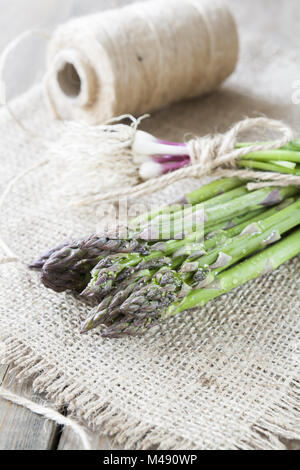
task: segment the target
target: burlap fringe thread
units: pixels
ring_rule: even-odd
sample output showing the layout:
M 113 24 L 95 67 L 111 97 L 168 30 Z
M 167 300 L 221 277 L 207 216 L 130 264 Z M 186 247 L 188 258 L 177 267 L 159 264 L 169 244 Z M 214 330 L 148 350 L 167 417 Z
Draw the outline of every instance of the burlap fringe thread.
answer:
M 57 372 L 44 359 L 36 360 L 36 354 L 18 340 L 13 341 L 8 337 L 0 339 L 6 348 L 5 362 L 15 365 L 12 370 L 20 381 L 33 379 L 33 388 L 36 393 L 43 393 L 53 401 L 57 408 L 67 404 L 72 417 L 83 423 L 89 423 L 92 418 L 94 424 L 92 430 L 115 438 L 115 442 L 129 450 L 135 449 L 146 450 L 155 447 L 159 450 L 178 450 L 182 449 L 199 450 L 195 443 L 181 439 L 171 434 L 166 438 L 165 433 L 148 426 L 133 418 L 129 418 L 121 409 L 117 411 L 109 403 L 105 403 L 101 400 L 95 400 L 95 396 L 92 391 L 86 389 L 85 384 L 80 387 L 73 384 L 63 376 L 58 376 Z M 264 419 L 254 426 L 245 426 L 240 431 L 240 440 L 238 444 L 235 439 L 221 450 L 280 450 L 287 449 L 278 436 L 288 439 L 298 439 L 300 432 L 300 424 L 297 410 L 299 402 L 299 382 L 294 380 L 290 387 L 289 395 L 282 396 L 279 403 L 270 407 Z M 80 439 L 85 449 L 90 449 L 90 444 L 86 432 L 72 419 L 67 422 L 62 422 L 63 418 L 53 414 L 53 408 L 47 408 L 34 411 L 59 423 L 71 426 Z M 32 403 L 20 402 L 19 397 L 7 396 L 7 391 L 0 390 L 0 396 L 33 410 Z M 79 408 L 83 411 L 78 415 Z

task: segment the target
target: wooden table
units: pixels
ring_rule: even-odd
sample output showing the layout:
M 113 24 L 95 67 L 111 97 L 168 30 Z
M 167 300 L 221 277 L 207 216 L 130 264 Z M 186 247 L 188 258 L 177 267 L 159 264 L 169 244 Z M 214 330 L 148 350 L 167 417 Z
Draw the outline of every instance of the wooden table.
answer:
M 26 409 L 2 399 L 0 399 L 0 450 L 81 450 L 82 446 L 80 441 L 69 428 L 64 428 L 37 415 Z M 38 403 L 48 404 L 44 397 L 34 394 L 30 382 L 24 382 L 20 384 L 16 379 L 14 374 L 10 374 L 9 366 L 0 367 L 0 385 L 16 394 L 23 396 Z M 112 438 L 90 433 L 90 439 L 93 449 L 98 450 L 119 450 L 123 448 L 114 445 Z M 288 445 L 288 450 L 300 450 L 300 441 L 290 441 L 284 443 Z M 68 411 L 62 410 L 66 415 Z
M 80 441 L 70 428 L 64 428 L 35 414 L 28 410 L 20 406 L 11 403 L 0 398 L 0 450 L 81 450 L 82 446 Z M 43 396 L 34 394 L 30 382 L 19 383 L 16 379 L 14 374 L 10 374 L 9 366 L 0 367 L 0 385 L 16 394 L 23 396 L 38 403 L 48 404 Z M 90 439 L 93 449 L 98 450 L 114 450 L 121 449 L 114 445 L 111 438 L 109 438 L 90 433 Z M 61 410 L 66 414 L 67 410 Z

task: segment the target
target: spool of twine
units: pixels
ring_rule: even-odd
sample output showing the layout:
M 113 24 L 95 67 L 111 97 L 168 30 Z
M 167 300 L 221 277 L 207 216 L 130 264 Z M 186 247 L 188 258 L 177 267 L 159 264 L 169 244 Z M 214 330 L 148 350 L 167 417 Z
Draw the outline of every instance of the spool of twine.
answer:
M 234 70 L 238 55 L 238 40 L 236 26 L 232 16 L 226 5 L 220 0 L 153 0 L 133 4 L 122 8 L 76 19 L 58 28 L 50 41 L 48 55 L 48 70 L 45 82 L 46 93 L 56 117 L 64 119 L 74 119 L 85 120 L 91 123 L 103 123 L 113 117 L 126 113 L 137 115 L 158 109 L 180 100 L 194 97 L 213 90 Z

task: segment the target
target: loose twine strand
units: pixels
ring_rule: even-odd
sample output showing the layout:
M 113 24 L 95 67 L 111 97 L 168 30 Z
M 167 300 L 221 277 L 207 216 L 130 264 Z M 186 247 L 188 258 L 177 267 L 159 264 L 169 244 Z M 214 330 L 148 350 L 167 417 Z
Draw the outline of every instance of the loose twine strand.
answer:
M 27 39 L 32 36 L 39 36 L 46 40 L 50 40 L 50 35 L 44 31 L 37 29 L 31 29 L 23 32 L 15 37 L 13 40 L 8 43 L 2 52 L 0 58 L 0 83 L 2 88 L 1 91 L 3 96 L 0 98 L 4 101 L 4 105 L 9 113 L 13 119 L 24 132 L 34 137 L 40 138 L 40 136 L 24 126 L 24 125 L 17 117 L 11 108 L 6 100 L 6 93 L 4 75 L 7 61 L 10 55 L 14 52 L 17 47 Z
M 15 394 L 9 391 L 3 387 L 0 387 L 0 397 L 15 404 L 23 407 L 47 419 L 49 419 L 57 423 L 57 424 L 70 427 L 73 431 L 80 439 L 82 443 L 84 450 L 92 450 L 91 445 L 89 441 L 88 435 L 84 428 L 75 421 L 69 418 L 64 416 L 60 413 L 56 411 L 52 408 L 36 403 L 24 397 Z

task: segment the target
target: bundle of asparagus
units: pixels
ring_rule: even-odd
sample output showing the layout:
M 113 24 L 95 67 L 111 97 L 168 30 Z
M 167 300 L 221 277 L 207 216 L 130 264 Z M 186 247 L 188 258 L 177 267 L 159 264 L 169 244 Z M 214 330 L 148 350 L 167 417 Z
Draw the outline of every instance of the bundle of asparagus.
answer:
M 112 337 L 141 334 L 162 320 L 196 306 L 203 306 L 209 301 L 245 283 L 249 280 L 269 272 L 300 253 L 300 189 L 296 187 L 269 187 L 250 192 L 238 178 L 227 178 L 212 182 L 186 195 L 180 203 L 153 210 L 131 221 L 125 238 L 118 238 L 118 232 L 102 235 L 96 235 L 77 241 L 67 242 L 49 251 L 33 264 L 31 268 L 40 270 L 43 285 L 59 292 L 70 290 L 81 292 L 82 297 L 94 299 L 98 305 L 91 311 L 82 327 L 82 332 L 86 332 L 100 325 L 105 325 L 101 330 L 103 336 Z M 191 203 L 187 208 L 185 202 Z

